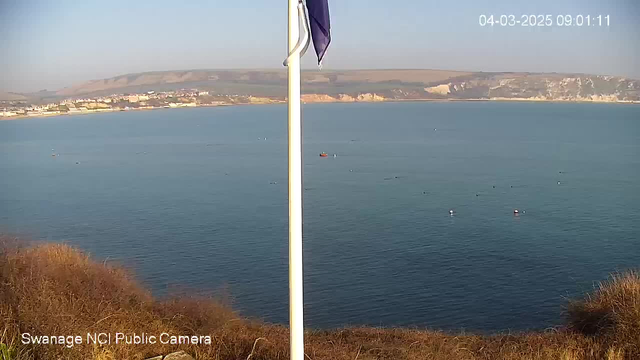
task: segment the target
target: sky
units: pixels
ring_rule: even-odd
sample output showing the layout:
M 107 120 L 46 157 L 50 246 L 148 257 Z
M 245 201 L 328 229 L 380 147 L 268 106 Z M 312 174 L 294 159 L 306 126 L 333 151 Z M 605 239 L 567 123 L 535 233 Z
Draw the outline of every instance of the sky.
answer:
M 332 42 L 324 61 L 324 70 L 418 68 L 475 71 L 512 71 L 585 73 L 622 76 L 640 79 L 640 0 L 403 0 L 329 0 L 332 25 Z M 220 1 L 212 0 L 167 1 L 163 0 L 83 0 L 0 0 L 0 91 L 31 92 L 45 89 L 54 90 L 89 80 L 145 71 L 199 69 L 281 68 L 287 53 L 287 0 Z M 555 21 L 558 15 L 610 15 L 610 26 L 559 27 L 479 26 L 479 16 L 515 15 L 518 20 L 524 15 L 550 14 Z M 303 61 L 303 68 L 317 70 L 312 50 Z

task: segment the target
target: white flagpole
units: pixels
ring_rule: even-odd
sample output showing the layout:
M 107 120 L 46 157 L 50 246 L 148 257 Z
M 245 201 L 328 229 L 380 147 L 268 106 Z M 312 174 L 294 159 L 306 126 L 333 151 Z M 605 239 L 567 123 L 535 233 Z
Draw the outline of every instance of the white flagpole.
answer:
M 300 74 L 300 54 L 295 55 L 289 58 L 288 69 L 288 147 L 289 189 L 289 267 L 290 345 L 290 360 L 304 360 L 303 292 L 302 229 L 302 138 L 300 88 L 301 81 Z M 299 39 L 298 0 L 288 0 L 288 51 L 292 52 Z

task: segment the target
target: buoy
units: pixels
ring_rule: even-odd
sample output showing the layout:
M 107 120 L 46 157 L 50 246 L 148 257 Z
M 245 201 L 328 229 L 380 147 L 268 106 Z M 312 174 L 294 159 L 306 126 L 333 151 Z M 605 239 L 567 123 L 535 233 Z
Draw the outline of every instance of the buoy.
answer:
M 336 158 L 337 156 L 337 154 L 333 154 L 333 157 Z
M 495 185 L 493 185 L 493 188 L 495 188 Z
M 348 171 L 353 172 L 353 170 L 351 169 Z
M 514 214 L 519 214 L 519 210 L 518 209 L 514 209 L 513 213 L 514 211 Z
M 452 215 L 454 215 L 454 211 L 453 210 L 449 210 L 449 214 Z
M 562 182 L 558 181 L 557 184 L 560 185 L 561 183 Z

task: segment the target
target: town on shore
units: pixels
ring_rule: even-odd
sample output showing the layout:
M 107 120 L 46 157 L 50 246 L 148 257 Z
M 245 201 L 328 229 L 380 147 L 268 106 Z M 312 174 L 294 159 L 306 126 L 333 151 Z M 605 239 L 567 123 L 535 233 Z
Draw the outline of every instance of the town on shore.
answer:
M 181 108 L 208 106 L 220 106 L 262 104 L 283 104 L 288 100 L 284 97 L 273 97 L 231 94 L 213 94 L 209 91 L 194 89 L 180 89 L 182 90 L 157 92 L 153 91 L 138 93 L 113 94 L 106 96 L 67 98 L 57 102 L 52 102 L 45 104 L 34 104 L 24 100 L 8 101 L 0 101 L 0 120 L 97 113 L 104 112 L 142 110 Z M 451 101 L 456 99 L 408 99 L 390 98 L 374 93 L 365 93 L 354 96 L 343 94 L 332 96 L 325 94 L 304 94 L 300 97 L 303 103 L 363 102 L 408 101 Z M 550 100 L 542 98 L 493 98 L 489 99 L 458 99 L 464 101 L 566 101 L 574 102 L 582 100 L 578 99 L 572 99 Z M 581 101 L 593 102 L 640 103 L 636 101 L 624 101 L 608 99 L 586 99 Z
M 83 114 L 117 111 L 144 110 L 167 108 L 177 108 L 207 106 L 223 106 L 241 104 L 259 104 L 284 103 L 285 99 L 280 99 L 239 95 L 216 95 L 209 92 L 196 89 L 185 89 L 181 90 L 160 92 L 152 91 L 130 94 L 114 94 L 106 96 L 67 98 L 60 101 L 43 104 L 33 104 L 26 101 L 8 101 L 0 102 L 0 118 L 9 119 L 49 116 Z
M 221 106 L 259 104 L 281 104 L 287 101 L 287 97 L 260 96 L 233 94 L 215 94 L 211 92 L 197 89 L 180 89 L 182 90 L 171 91 L 115 94 L 104 96 L 88 96 L 75 98 L 71 97 L 60 101 L 43 104 L 35 104 L 24 100 L 0 101 L 0 120 L 66 115 L 85 114 L 118 111 L 145 110 L 195 107 L 206 106 Z M 324 94 L 304 94 L 300 97 L 303 103 L 356 102 L 367 102 L 400 101 L 399 99 L 391 99 L 377 94 L 365 93 L 354 96 L 343 94 L 334 97 Z

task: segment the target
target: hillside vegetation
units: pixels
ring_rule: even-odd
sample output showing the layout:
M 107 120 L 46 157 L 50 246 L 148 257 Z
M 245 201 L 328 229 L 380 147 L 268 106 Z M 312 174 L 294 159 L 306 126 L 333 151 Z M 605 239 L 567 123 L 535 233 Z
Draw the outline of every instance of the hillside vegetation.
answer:
M 11 237 L 0 237 L 0 341 L 13 353 L 10 357 L 20 359 L 142 359 L 183 349 L 197 359 L 242 359 L 263 360 L 288 359 L 288 330 L 285 326 L 269 324 L 242 318 L 220 302 L 209 298 L 187 297 L 156 299 L 121 268 L 91 259 L 87 254 L 64 244 L 38 244 L 27 246 Z M 305 338 L 307 359 L 358 359 L 507 360 L 575 360 L 588 359 L 625 360 L 640 359 L 640 278 L 636 272 L 615 276 L 584 299 L 571 301 L 568 306 L 566 327 L 545 332 L 484 336 L 412 329 L 350 328 L 322 331 L 308 331 Z M 158 334 L 164 332 L 179 335 L 210 335 L 213 342 L 209 345 L 77 345 L 70 347 L 55 345 L 22 345 L 20 334 L 28 332 L 33 335 L 72 335 L 98 332 L 117 333 Z
M 287 72 L 283 70 L 190 70 L 182 71 L 149 72 L 123 75 L 108 79 L 90 81 L 57 91 L 56 95 L 69 96 L 126 90 L 155 90 L 159 88 L 170 90 L 179 89 L 183 87 L 193 87 L 216 90 L 220 93 L 224 93 L 237 91 L 242 94 L 258 96 L 272 95 L 279 96 L 285 96 L 287 83 Z M 429 84 L 471 74 L 467 72 L 432 70 L 351 70 L 347 71 L 303 71 L 302 82 L 306 88 L 338 93 L 340 88 L 346 88 L 347 94 L 359 85 L 382 83 L 390 83 L 410 85 Z
M 4 92 L 0 91 L 0 101 L 4 100 L 7 101 L 23 101 L 27 99 L 27 97 L 21 94 L 14 93 L 10 92 Z

